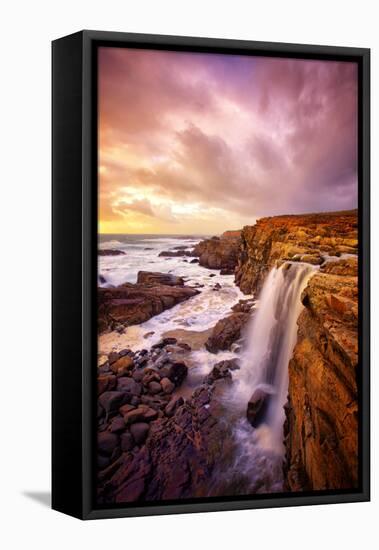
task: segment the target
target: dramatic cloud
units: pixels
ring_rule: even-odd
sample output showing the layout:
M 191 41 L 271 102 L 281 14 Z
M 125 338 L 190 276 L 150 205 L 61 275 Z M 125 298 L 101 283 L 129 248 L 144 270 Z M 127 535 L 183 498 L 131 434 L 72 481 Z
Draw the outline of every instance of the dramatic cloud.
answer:
M 357 207 L 357 69 L 353 63 L 188 53 L 110 48 L 101 48 L 99 56 L 99 203 L 100 230 L 108 232 L 213 233 L 255 222 L 256 217 L 285 213 L 336 210 Z

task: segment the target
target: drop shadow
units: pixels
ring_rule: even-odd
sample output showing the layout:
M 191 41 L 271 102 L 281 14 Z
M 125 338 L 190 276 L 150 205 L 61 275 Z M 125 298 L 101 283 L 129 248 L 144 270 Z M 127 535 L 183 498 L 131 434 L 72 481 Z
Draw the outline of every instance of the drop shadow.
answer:
M 51 507 L 51 493 L 47 491 L 25 491 L 21 493 L 26 497 L 46 507 Z

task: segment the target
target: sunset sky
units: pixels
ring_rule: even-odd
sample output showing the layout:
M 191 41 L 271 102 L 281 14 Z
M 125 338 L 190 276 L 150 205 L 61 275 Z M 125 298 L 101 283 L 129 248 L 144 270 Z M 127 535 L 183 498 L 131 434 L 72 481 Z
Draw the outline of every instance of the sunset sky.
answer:
M 357 207 L 357 70 L 352 63 L 157 51 L 116 48 L 99 48 L 99 232 L 108 233 L 215 234 L 254 223 L 257 218 L 269 215 L 349 209 Z

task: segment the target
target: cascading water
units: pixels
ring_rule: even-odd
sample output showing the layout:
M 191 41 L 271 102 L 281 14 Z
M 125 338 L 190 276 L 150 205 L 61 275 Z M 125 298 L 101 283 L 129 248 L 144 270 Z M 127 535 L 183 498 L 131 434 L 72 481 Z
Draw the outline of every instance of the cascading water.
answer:
M 287 399 L 288 387 L 288 365 L 296 342 L 297 332 L 297 320 L 302 309 L 301 294 L 309 279 L 317 268 L 308 264 L 291 262 L 287 262 L 280 267 L 272 269 L 265 282 L 259 297 L 258 307 L 244 335 L 245 345 L 240 358 L 240 370 L 234 372 L 234 383 L 228 398 L 235 417 L 239 417 L 234 429 L 236 445 L 233 464 L 224 474 L 228 479 L 227 484 L 248 492 L 282 491 L 282 464 L 284 455 L 283 428 L 285 418 L 284 407 Z M 253 426 L 246 420 L 246 413 L 249 400 L 253 405 L 254 421 Z

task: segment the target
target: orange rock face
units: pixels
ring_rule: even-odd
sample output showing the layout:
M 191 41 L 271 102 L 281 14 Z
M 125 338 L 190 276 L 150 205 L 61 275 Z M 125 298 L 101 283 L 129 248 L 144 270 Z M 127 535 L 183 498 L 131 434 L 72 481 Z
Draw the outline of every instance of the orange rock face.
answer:
M 270 269 L 286 260 L 306 262 L 320 266 L 319 270 L 310 280 L 302 295 L 304 308 L 298 319 L 298 337 L 289 366 L 289 384 L 284 431 L 286 454 L 284 473 L 287 490 L 294 491 L 354 488 L 358 483 L 358 408 L 357 387 L 358 333 L 358 262 L 357 211 L 351 211 L 293 216 L 281 216 L 261 219 L 253 226 L 244 227 L 242 231 L 239 257 L 235 279 L 244 293 L 258 293 Z
M 333 256 L 347 253 L 356 254 L 358 245 L 357 236 L 357 210 L 341 212 L 272 217 L 259 219 L 254 226 L 247 226 L 243 228 L 241 235 L 240 253 L 236 273 L 236 283 L 244 293 L 248 294 L 259 291 L 269 270 L 278 262 L 285 260 L 303 261 L 317 265 L 321 264 L 325 255 Z
M 358 410 L 356 374 L 358 355 L 358 308 L 357 259 L 350 259 L 327 263 L 311 280 L 301 296 L 305 307 L 298 320 L 298 338 L 289 367 L 289 396 L 286 412 L 285 434 L 286 460 L 285 474 L 288 487 L 291 491 L 354 488 L 358 483 Z

